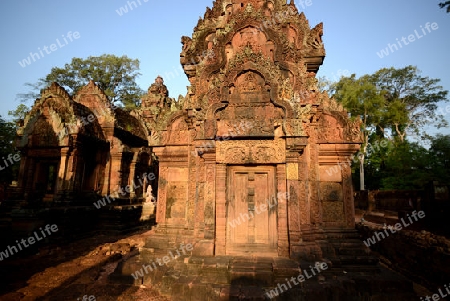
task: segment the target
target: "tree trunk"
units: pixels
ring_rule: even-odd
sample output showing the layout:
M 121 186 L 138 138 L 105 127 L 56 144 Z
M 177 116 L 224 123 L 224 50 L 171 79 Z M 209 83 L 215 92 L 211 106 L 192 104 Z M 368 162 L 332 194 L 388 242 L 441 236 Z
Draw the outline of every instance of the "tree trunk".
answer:
M 363 191 L 365 190 L 364 172 L 364 155 L 363 155 L 359 157 L 360 161 L 360 190 Z
M 369 136 L 367 135 L 365 135 L 364 140 L 365 140 L 362 154 L 361 152 L 359 157 L 360 165 L 360 190 L 363 191 L 365 190 L 364 171 L 364 165 L 365 155 L 367 151 L 368 142 L 369 140 Z

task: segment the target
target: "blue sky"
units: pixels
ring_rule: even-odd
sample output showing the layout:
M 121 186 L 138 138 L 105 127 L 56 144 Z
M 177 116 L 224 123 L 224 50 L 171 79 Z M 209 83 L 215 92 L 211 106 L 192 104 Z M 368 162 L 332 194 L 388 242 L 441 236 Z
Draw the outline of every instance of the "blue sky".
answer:
M 138 83 L 145 91 L 158 75 L 164 76 L 171 72 L 177 76 L 166 81 L 171 96 L 176 98 L 180 94 L 185 95 L 188 81 L 179 68 L 180 38 L 184 35 L 191 36 L 199 17 L 203 15 L 207 6 L 213 5 L 211 0 L 188 1 L 184 0 L 159 1 L 151 0 L 135 0 L 137 7 L 120 16 L 116 10 L 128 5 L 126 0 L 99 1 L 95 0 L 16 0 L 2 3 L 0 14 L 0 29 L 2 40 L 1 54 L 0 83 L 2 94 L 0 104 L 0 115 L 8 120 L 7 112 L 16 108 L 20 104 L 15 95 L 27 91 L 26 82 L 36 82 L 38 78 L 45 76 L 53 66 L 63 66 L 74 57 L 96 56 L 106 53 L 140 59 L 142 76 L 138 79 Z M 310 5 L 303 4 L 303 10 L 300 0 L 294 0 L 299 10 L 304 12 L 312 28 L 319 22 L 324 22 L 324 41 L 327 55 L 318 75 L 337 80 L 340 75 L 354 73 L 361 75 L 374 72 L 383 67 L 402 67 L 415 64 L 426 76 L 442 79 L 441 84 L 446 90 L 450 90 L 450 15 L 438 7 L 439 0 L 404 0 L 354 1 L 311 0 Z M 381 58 L 377 53 L 404 37 L 416 35 L 422 36 L 396 50 Z M 33 52 L 37 53 L 52 44 L 56 44 L 50 52 L 24 68 L 19 63 Z M 438 28 L 424 35 L 422 30 L 427 22 L 437 23 Z M 68 39 L 69 32 L 79 32 L 78 39 Z M 438 132 L 449 134 L 450 128 Z M 446 103 L 440 106 L 445 112 Z M 450 122 L 450 112 L 445 117 Z M 434 134 L 439 131 L 429 130 Z

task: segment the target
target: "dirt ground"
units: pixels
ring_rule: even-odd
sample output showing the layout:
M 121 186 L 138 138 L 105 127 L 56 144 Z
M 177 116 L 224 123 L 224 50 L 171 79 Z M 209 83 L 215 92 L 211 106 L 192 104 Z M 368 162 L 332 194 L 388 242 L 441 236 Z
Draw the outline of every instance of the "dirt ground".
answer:
M 150 287 L 111 284 L 107 282 L 108 275 L 112 273 L 119 262 L 137 253 L 139 248 L 143 246 L 145 240 L 151 232 L 146 230 L 124 236 L 104 235 L 96 235 L 62 246 L 55 246 L 39 250 L 39 253 L 25 258 L 11 257 L 0 263 L 0 300 L 5 301 L 30 300 L 95 300 L 99 301 L 114 300 L 126 301 L 131 300 L 139 300 L 164 301 L 168 300 Z
M 151 230 L 142 230 L 137 232 L 125 235 L 94 235 L 90 237 L 78 240 L 69 244 L 50 246 L 39 250 L 39 253 L 24 257 L 11 257 L 0 262 L 0 300 L 5 301 L 30 300 L 90 300 L 103 301 L 110 300 L 129 301 L 127 300 L 171 301 L 151 287 L 114 284 L 108 283 L 108 276 L 113 272 L 120 261 L 128 258 L 138 253 L 140 247 L 144 246 L 145 241 L 151 234 Z M 414 290 L 423 296 L 431 293 L 420 285 L 414 284 Z M 389 264 L 385 265 L 382 256 L 380 264 L 389 269 Z M 357 223 L 361 216 L 357 216 Z

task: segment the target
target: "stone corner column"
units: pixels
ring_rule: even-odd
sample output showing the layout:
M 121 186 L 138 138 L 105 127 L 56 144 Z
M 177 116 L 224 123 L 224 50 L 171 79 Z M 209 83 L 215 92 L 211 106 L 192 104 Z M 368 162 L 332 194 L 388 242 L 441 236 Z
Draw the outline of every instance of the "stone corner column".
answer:
M 278 226 L 277 224 L 278 231 L 278 255 L 284 257 L 289 257 L 289 239 L 288 210 L 288 206 L 289 198 L 282 198 L 278 198 Z M 287 192 L 286 187 L 286 164 L 277 164 L 276 174 L 277 184 L 277 194 L 286 195 Z
M 204 198 L 204 202 L 202 202 L 203 210 L 204 228 L 204 239 L 214 239 L 215 234 L 216 218 L 216 204 L 215 200 L 216 196 L 216 156 L 215 151 L 213 152 L 203 154 L 203 158 L 205 159 L 205 175 Z
M 226 164 L 217 164 L 216 167 L 216 236 L 215 251 L 215 255 L 226 255 L 226 176 L 227 168 Z

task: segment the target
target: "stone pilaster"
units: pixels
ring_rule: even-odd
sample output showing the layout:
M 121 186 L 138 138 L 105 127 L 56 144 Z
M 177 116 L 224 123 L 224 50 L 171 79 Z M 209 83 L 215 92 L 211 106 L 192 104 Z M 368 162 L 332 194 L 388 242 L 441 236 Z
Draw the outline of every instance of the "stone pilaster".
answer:
M 278 197 L 278 255 L 280 256 L 289 257 L 289 247 L 288 224 L 288 210 L 287 203 L 289 202 L 289 198 L 287 199 L 284 197 Z M 278 164 L 276 169 L 277 187 L 277 191 L 278 195 L 285 196 L 287 192 L 286 187 L 286 164 Z
M 138 183 L 135 183 L 136 173 L 136 165 L 138 161 L 139 154 L 140 153 L 136 152 L 133 154 L 133 158 L 130 165 L 130 174 L 128 182 L 128 184 L 130 187 L 130 198 L 134 198 L 136 196 L 135 185 L 138 185 Z
M 34 189 L 33 185 L 34 183 L 34 181 L 33 181 L 36 165 L 35 159 L 31 157 L 31 159 L 29 156 L 27 161 L 29 161 L 27 170 L 25 170 L 25 175 L 27 179 L 25 188 L 24 195 L 25 200 L 29 200 Z
M 110 156 L 110 163 L 111 165 L 110 170 L 111 170 L 110 175 L 110 184 L 109 188 L 110 194 L 114 196 L 114 197 L 118 197 L 122 196 L 118 194 L 118 191 L 122 188 L 121 185 L 121 180 L 122 156 L 122 152 L 118 152 L 120 153 L 112 153 Z
M 288 217 L 289 239 L 290 243 L 296 242 L 300 241 L 301 234 L 300 229 L 300 218 L 299 195 L 299 190 L 300 186 L 299 179 L 299 152 L 293 151 L 289 151 L 286 155 L 286 168 L 287 190 L 288 195 L 289 193 L 288 204 Z
M 216 155 L 215 150 L 210 153 L 204 154 L 206 168 L 205 169 L 205 174 L 206 178 L 204 196 L 204 217 L 205 229 L 204 238 L 209 239 L 213 239 L 215 232 L 215 222 L 216 204 L 215 200 L 216 192 L 215 194 L 216 178 Z
M 226 253 L 226 197 L 226 175 L 227 169 L 226 164 L 216 164 L 216 176 L 215 174 L 216 181 L 216 250 L 215 255 L 225 255 Z
M 167 189 L 168 169 L 167 162 L 161 162 L 160 165 L 159 175 L 158 192 L 158 201 L 156 218 L 156 222 L 158 223 L 165 224 L 166 220 L 167 193 Z

